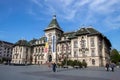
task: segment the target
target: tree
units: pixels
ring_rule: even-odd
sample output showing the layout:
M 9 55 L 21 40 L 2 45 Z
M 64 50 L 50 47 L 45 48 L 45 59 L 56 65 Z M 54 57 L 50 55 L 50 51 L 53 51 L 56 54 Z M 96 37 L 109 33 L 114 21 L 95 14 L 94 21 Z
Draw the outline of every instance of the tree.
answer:
M 110 56 L 110 60 L 115 63 L 117 64 L 120 60 L 120 56 L 119 52 L 115 49 L 114 48 L 111 52 Z

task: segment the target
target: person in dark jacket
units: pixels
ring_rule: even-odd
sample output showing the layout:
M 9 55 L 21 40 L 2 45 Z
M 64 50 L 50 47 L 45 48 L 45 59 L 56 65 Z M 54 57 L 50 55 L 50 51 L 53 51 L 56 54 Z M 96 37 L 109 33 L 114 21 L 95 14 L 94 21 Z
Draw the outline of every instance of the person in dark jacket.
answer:
M 108 72 L 109 70 L 109 63 L 106 63 L 106 66 L 105 66 Z
M 53 63 L 52 69 L 54 73 L 55 71 L 56 73 L 56 66 L 57 68 L 56 63 Z

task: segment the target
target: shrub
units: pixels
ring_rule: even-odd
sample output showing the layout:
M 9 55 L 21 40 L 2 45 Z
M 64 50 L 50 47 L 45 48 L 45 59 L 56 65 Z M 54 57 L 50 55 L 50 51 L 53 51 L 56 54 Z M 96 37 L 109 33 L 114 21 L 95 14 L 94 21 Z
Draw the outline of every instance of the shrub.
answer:
M 66 59 L 64 59 L 61 64 L 62 68 L 66 63 Z
M 79 68 L 82 68 L 82 64 L 79 60 L 78 64 Z
M 73 62 L 72 60 L 68 60 L 67 63 L 67 65 L 71 66 Z
M 57 63 L 57 67 L 60 68 L 61 64 L 59 63 Z
M 87 68 L 87 64 L 84 60 L 82 63 L 82 66 L 85 68 Z

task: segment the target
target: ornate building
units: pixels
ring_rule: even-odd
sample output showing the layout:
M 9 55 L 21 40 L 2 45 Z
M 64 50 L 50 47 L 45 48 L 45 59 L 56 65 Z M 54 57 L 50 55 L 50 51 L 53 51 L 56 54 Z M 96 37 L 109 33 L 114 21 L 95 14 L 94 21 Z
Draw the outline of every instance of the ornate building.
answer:
M 90 27 L 86 27 L 82 28 L 75 32 L 64 32 L 61 28 L 58 23 L 55 15 L 54 15 L 52 20 L 48 26 L 44 31 L 45 31 L 45 36 L 40 38 L 41 39 L 34 39 L 28 42 L 25 40 L 20 40 L 14 45 L 12 59 L 12 63 L 22 64 L 26 63 L 39 64 L 45 64 L 45 63 L 54 61 L 55 62 L 59 62 L 66 58 L 69 59 L 73 60 L 86 61 L 89 67 L 90 66 L 101 66 L 105 65 L 108 60 L 109 62 L 109 57 L 110 53 L 111 45 L 110 41 L 101 33 L 94 29 L 95 28 Z

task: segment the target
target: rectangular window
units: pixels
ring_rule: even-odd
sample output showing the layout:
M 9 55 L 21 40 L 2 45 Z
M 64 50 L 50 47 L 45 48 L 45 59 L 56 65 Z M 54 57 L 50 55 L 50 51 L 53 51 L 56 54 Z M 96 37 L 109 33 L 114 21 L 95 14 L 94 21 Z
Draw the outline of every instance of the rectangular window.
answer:
M 95 49 L 91 49 L 91 56 L 94 57 L 95 55 Z
M 20 52 L 22 52 L 22 48 L 20 48 Z
M 28 48 L 26 48 L 26 53 L 28 53 Z
M 74 51 L 74 57 L 77 57 L 77 53 L 78 52 Z
M 86 40 L 82 39 L 81 38 L 80 44 L 81 42 L 81 48 L 85 48 L 86 44 Z
M 62 47 L 62 51 L 65 51 L 65 45 L 63 43 Z
M 35 52 L 37 53 L 37 47 Z
M 78 48 L 78 41 L 74 41 L 74 48 Z
M 95 38 L 90 38 L 90 42 L 92 48 L 93 47 L 95 46 L 94 39 Z

